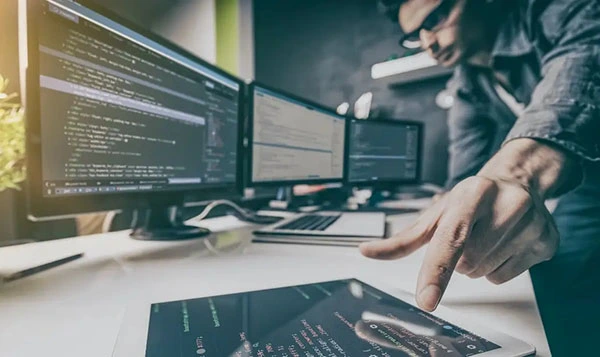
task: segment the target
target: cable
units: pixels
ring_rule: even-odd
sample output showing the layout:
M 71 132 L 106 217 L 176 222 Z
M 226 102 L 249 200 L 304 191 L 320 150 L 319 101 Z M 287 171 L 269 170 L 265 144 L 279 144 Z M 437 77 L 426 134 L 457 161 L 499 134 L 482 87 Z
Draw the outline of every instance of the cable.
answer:
M 191 219 L 199 221 L 207 217 L 214 208 L 224 205 L 234 209 L 234 211 L 232 212 L 235 217 L 243 221 L 259 224 L 270 224 L 275 223 L 281 220 L 281 217 L 269 216 L 263 216 L 257 215 L 239 206 L 233 202 L 228 200 L 215 200 L 206 206 L 202 212 L 198 215 Z

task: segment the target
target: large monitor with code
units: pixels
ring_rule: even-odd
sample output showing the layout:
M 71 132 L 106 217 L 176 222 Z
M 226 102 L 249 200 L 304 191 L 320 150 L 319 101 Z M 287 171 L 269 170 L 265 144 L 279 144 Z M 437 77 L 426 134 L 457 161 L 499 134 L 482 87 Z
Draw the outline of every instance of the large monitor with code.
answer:
M 233 190 L 237 188 L 243 86 L 242 82 L 159 37 L 139 29 L 89 1 L 51 0 L 28 0 L 28 87 L 27 95 L 29 128 L 30 182 L 35 214 L 41 216 L 121 208 L 160 193 L 163 198 L 178 197 L 177 193 Z
M 396 120 L 370 120 L 353 119 L 349 120 L 348 143 L 347 180 L 349 184 L 360 185 L 370 185 L 384 183 L 396 184 L 403 183 L 416 183 L 420 178 L 420 158 L 422 130 L 422 124 L 415 122 Z
M 345 117 L 337 114 L 335 111 L 260 84 L 253 84 L 250 91 L 251 105 L 250 114 L 250 143 L 251 153 L 250 157 L 251 185 L 288 185 L 297 183 L 342 182 L 344 172 L 345 128 Z

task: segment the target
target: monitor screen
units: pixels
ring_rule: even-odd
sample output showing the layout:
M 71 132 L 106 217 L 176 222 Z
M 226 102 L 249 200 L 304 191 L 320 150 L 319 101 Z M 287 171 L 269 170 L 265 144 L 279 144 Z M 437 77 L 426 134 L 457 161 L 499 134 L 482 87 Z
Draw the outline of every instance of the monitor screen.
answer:
M 397 121 L 364 120 L 354 119 L 349 122 L 349 140 L 348 181 L 354 184 L 380 182 L 407 182 L 419 180 L 419 160 L 420 136 L 421 124 Z
M 74 1 L 62 0 L 43 1 L 39 24 L 39 103 L 41 146 L 41 177 L 44 197 L 121 193 L 192 190 L 236 184 L 239 109 L 241 84 L 193 57 L 163 45 Z
M 337 114 L 333 111 L 290 97 L 279 92 L 256 85 L 251 94 L 253 100 L 251 148 L 252 152 L 251 175 L 252 183 L 270 183 L 334 181 L 342 181 L 344 169 L 345 117 Z

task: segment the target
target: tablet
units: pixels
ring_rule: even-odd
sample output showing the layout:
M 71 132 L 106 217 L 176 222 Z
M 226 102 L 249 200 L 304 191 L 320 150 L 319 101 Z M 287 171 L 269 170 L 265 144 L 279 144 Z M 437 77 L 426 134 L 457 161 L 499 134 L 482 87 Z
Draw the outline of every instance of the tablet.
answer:
M 136 356 L 157 357 L 173 356 L 194 357 L 222 356 L 249 357 L 278 356 L 284 357 L 335 356 L 393 357 L 406 356 L 456 357 L 460 356 L 505 357 L 529 356 L 536 352 L 533 347 L 517 339 L 461 319 L 442 307 L 432 314 L 423 311 L 406 301 L 414 301 L 410 294 L 393 296 L 355 279 L 349 279 L 225 295 L 151 304 L 135 307 L 129 312 L 120 331 L 114 357 Z

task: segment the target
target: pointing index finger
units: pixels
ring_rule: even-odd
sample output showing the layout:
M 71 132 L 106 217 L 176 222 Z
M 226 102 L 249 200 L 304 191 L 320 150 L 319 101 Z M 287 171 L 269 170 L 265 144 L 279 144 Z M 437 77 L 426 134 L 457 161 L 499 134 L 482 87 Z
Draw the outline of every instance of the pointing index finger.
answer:
M 443 213 L 426 253 L 419 275 L 417 287 L 417 303 L 426 310 L 432 311 L 436 308 L 449 282 L 458 261 L 461 256 L 465 242 L 471 234 L 472 228 L 481 212 L 482 203 L 486 194 L 477 189 L 469 189 L 470 193 L 460 189 L 448 203 L 446 207 L 452 207 Z

